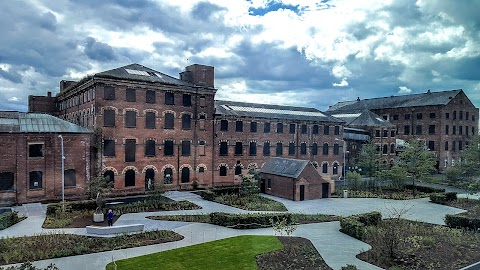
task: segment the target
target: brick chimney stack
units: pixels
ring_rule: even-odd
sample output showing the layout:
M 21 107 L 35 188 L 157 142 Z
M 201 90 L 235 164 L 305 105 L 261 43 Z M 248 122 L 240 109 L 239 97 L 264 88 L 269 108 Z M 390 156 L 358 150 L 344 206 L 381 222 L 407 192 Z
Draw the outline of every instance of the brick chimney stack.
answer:
M 195 85 L 209 87 L 214 88 L 214 66 L 209 66 L 197 64 L 192 64 L 194 65 L 187 66 L 184 71 L 180 73 L 180 80 L 191 83 Z

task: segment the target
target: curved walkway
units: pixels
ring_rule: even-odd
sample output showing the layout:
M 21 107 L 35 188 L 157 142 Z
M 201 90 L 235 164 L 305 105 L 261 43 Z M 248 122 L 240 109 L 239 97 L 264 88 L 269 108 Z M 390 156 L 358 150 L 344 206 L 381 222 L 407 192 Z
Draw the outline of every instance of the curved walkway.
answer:
M 114 224 L 145 224 L 145 230 L 161 229 L 172 230 L 184 236 L 183 240 L 175 242 L 111 251 L 39 261 L 34 264 L 39 267 L 45 267 L 51 263 L 55 263 L 60 269 L 81 270 L 105 269 L 105 265 L 113 260 L 130 258 L 162 251 L 240 235 L 274 235 L 272 228 L 244 230 L 237 230 L 209 224 L 149 220 L 146 216 L 193 214 L 217 212 L 240 213 L 252 212 L 204 200 L 199 196 L 189 192 L 175 192 L 167 192 L 166 196 L 175 200 L 188 200 L 202 207 L 198 210 L 186 210 L 123 214 Z M 447 214 L 454 214 L 464 212 L 463 210 L 446 206 L 429 203 L 427 199 L 421 199 L 405 201 L 398 201 L 382 199 L 366 199 L 360 198 L 338 199 L 326 199 L 296 202 L 271 196 L 265 196 L 284 203 L 289 212 L 330 214 L 341 215 L 345 216 L 373 211 L 380 211 L 384 216 L 388 216 L 393 210 L 409 209 L 406 218 L 437 224 L 443 224 L 443 217 Z M 354 256 L 363 251 L 370 249 L 370 245 L 339 232 L 339 222 L 328 222 L 324 223 L 299 225 L 293 235 L 309 239 L 329 266 L 336 270 L 347 264 L 354 264 L 360 269 L 382 269 L 358 259 Z M 62 232 L 82 235 L 86 235 L 86 228 L 72 229 L 58 229 L 54 230 L 41 228 L 45 215 L 46 206 L 39 204 L 24 205 L 14 209 L 26 215 L 27 219 L 15 225 L 0 232 L 0 237 L 31 235 L 52 232 Z

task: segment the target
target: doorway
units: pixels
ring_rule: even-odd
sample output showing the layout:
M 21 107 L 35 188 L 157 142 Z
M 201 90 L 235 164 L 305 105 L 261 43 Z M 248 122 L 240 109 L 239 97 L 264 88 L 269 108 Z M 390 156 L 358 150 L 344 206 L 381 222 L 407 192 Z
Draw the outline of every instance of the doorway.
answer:
M 329 195 L 330 191 L 329 193 L 330 188 L 329 187 L 329 183 L 322 183 L 322 198 L 329 198 Z
M 300 185 L 300 201 L 304 201 L 305 199 L 305 185 Z

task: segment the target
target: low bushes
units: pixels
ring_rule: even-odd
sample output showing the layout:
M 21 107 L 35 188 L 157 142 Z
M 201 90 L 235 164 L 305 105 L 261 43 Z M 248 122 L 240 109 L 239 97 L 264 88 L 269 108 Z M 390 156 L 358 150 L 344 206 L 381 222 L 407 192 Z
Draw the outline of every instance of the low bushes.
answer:
M 420 192 L 429 193 L 436 193 L 445 192 L 445 189 L 440 189 L 431 187 L 415 185 L 416 186 L 409 184 L 405 185 L 405 188 L 411 190 L 414 188 L 418 191 Z
M 434 193 L 430 195 L 430 201 L 433 203 L 441 204 L 444 205 L 448 203 L 446 202 L 450 202 L 453 201 L 457 199 L 457 193 L 455 192 L 446 192 L 442 193 Z
M 376 226 L 381 222 L 382 218 L 381 213 L 377 212 L 372 212 L 368 213 L 355 215 L 340 219 L 340 224 L 341 228 L 340 231 L 348 235 L 360 240 L 362 239 L 365 233 L 365 226 Z
M 461 215 L 453 215 L 447 214 L 445 217 L 445 221 L 446 225 L 452 228 L 458 228 L 471 230 L 475 230 L 475 231 L 480 229 L 480 218 L 474 217 L 469 217 Z
M 246 210 L 255 211 L 287 211 L 286 207 L 281 203 L 262 196 L 258 194 L 242 195 L 235 193 L 226 193 L 221 195 L 217 195 L 214 191 L 205 191 L 201 193 L 203 199 L 227 205 Z
M 18 217 L 18 216 L 17 212 L 9 212 L 1 214 L 0 215 L 0 230 L 2 230 L 11 226 L 17 223 L 22 220 Z
M 210 223 L 221 226 L 234 228 L 239 229 L 250 229 L 268 227 L 272 226 L 271 219 L 275 222 L 281 220 L 286 219 L 288 224 L 292 224 L 292 218 L 291 214 L 287 213 L 270 213 L 236 214 L 232 214 L 220 212 L 215 212 L 210 214 Z

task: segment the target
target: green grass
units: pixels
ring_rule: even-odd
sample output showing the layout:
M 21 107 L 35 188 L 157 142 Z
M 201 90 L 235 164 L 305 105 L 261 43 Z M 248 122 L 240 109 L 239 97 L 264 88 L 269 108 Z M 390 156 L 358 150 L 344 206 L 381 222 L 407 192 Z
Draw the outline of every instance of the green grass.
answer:
M 256 255 L 262 254 L 281 249 L 283 246 L 276 236 L 239 236 L 206 243 L 138 257 L 122 260 L 116 262 L 118 270 L 141 269 L 167 269 L 171 270 L 212 269 L 232 270 L 243 269 L 257 269 L 256 259 Z M 113 263 L 109 263 L 105 269 L 110 270 L 115 269 Z

